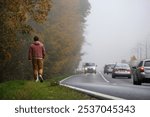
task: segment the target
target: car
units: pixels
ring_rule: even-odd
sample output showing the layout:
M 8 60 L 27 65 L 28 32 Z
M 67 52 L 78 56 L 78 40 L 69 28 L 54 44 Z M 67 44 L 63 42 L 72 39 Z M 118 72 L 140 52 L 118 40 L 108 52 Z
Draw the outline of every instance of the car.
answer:
M 85 75 L 87 73 L 95 73 L 96 75 L 96 69 L 97 65 L 94 64 L 96 63 L 85 63 L 84 66 L 84 71 Z
M 131 69 L 129 65 L 125 63 L 116 63 L 116 65 L 115 65 L 113 70 L 112 73 L 112 78 L 119 77 L 126 77 L 131 78 L 131 73 L 132 75 L 131 70 Z
M 81 69 L 83 68 L 76 68 L 74 72 L 76 74 L 81 74 L 83 70 Z
M 136 85 L 141 85 L 143 83 L 150 83 L 150 59 L 143 59 L 145 60 L 141 60 L 137 66 L 133 66 L 132 69 L 133 67 L 133 84 Z
M 112 73 L 113 69 L 115 65 L 116 64 L 110 63 L 112 64 L 106 64 L 104 67 L 104 74 L 107 73 L 107 74 Z

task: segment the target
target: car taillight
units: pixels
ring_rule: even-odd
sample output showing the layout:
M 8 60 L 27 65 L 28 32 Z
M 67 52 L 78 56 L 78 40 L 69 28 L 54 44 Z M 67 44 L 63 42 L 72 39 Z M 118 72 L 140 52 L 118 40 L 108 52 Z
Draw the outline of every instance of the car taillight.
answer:
M 141 67 L 139 68 L 140 72 L 144 72 L 144 67 Z
M 131 70 L 127 70 L 127 72 L 131 73 Z

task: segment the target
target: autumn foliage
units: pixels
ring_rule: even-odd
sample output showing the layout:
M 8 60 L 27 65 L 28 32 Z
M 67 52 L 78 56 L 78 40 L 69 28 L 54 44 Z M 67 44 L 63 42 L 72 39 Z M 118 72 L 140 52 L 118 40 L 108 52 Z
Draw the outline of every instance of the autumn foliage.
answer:
M 1 73 L 0 81 L 6 80 L 19 79 L 32 79 L 32 68 L 31 63 L 27 60 L 28 46 L 32 43 L 33 39 L 32 39 L 34 35 L 38 35 L 44 44 L 46 48 L 46 56 L 44 70 L 44 74 L 47 78 L 54 75 L 62 74 L 67 73 L 71 73 L 78 65 L 80 61 L 81 57 L 81 48 L 84 41 L 84 36 L 83 36 L 85 24 L 85 17 L 89 14 L 90 6 L 88 0 L 1 0 L 0 3 L 0 46 L 0 75 Z

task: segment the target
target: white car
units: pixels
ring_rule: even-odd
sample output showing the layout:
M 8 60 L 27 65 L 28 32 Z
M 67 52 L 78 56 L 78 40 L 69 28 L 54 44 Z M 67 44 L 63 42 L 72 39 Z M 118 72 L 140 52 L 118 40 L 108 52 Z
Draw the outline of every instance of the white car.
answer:
M 131 69 L 129 65 L 125 63 L 117 63 L 114 67 L 114 68 L 112 72 L 112 78 L 114 78 L 118 76 L 121 77 L 126 77 L 131 78 Z
M 97 65 L 94 64 L 96 63 L 85 63 L 84 66 L 84 71 L 85 75 L 87 73 L 95 73 L 96 75 L 96 69 Z

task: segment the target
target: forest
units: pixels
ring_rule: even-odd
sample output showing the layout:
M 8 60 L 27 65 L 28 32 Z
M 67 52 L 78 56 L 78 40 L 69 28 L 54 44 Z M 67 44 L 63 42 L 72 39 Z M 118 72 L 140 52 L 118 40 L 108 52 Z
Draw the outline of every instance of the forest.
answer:
M 0 3 L 0 46 L 0 82 L 10 80 L 23 79 L 28 80 L 33 79 L 32 66 L 31 61 L 28 61 L 28 50 L 30 45 L 33 41 L 33 37 L 36 35 L 40 37 L 40 41 L 45 45 L 46 52 L 46 56 L 44 62 L 44 78 L 50 78 L 54 76 L 65 74 L 71 74 L 78 66 L 81 60 L 82 55 L 81 50 L 83 44 L 85 40 L 84 34 L 84 30 L 86 26 L 86 18 L 90 12 L 90 5 L 88 0 L 12 0 L 1 0 Z

